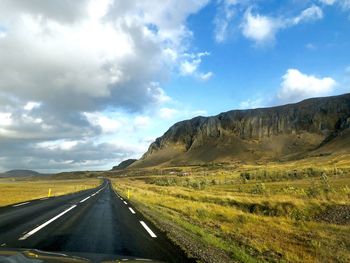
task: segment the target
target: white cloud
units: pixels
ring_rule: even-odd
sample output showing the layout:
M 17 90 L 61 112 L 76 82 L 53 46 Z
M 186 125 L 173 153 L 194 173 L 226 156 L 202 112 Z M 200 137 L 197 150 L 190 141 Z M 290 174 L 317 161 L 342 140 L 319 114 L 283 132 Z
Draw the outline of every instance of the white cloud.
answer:
M 163 107 L 165 108 L 161 108 L 159 112 L 160 117 L 164 119 L 170 119 L 174 117 L 178 112 L 178 110 L 171 108 Z
M 333 5 L 338 4 L 343 10 L 347 10 L 350 9 L 350 0 L 319 0 L 319 2 L 323 3 L 323 4 L 332 6 Z
M 214 76 L 213 72 L 209 71 L 211 72 L 203 73 L 201 73 L 198 75 L 199 79 L 203 81 L 207 81 L 213 77 Z
M 322 19 L 323 17 L 323 12 L 321 8 L 315 5 L 312 6 L 302 11 L 302 13 L 298 16 L 294 18 L 291 20 L 292 24 L 296 25 L 302 22 L 306 22 L 316 20 Z
M 185 54 L 179 68 L 180 72 L 181 75 L 186 76 L 193 76 L 203 81 L 207 81 L 208 80 L 213 76 L 213 72 L 208 72 L 204 73 L 198 70 L 202 62 L 202 57 L 208 56 L 211 54 L 207 52 L 199 52 L 201 53 L 191 54 Z
M 257 14 L 256 15 L 252 14 L 250 10 L 245 14 L 243 25 L 242 23 L 242 32 L 245 37 L 254 41 L 258 43 L 263 43 L 272 41 L 275 39 L 275 35 L 277 31 L 280 27 L 280 23 L 272 18 L 264 16 Z
M 187 60 L 182 63 L 180 67 L 180 71 L 182 75 L 186 76 L 194 74 L 198 68 L 199 64 L 200 64 L 200 60 L 198 58 L 197 60 L 189 61 Z
M 41 142 L 36 144 L 36 147 L 39 148 L 50 150 L 59 150 L 69 151 L 79 143 L 78 141 L 77 141 L 58 140 L 54 141 L 47 141 Z
M 286 73 L 282 78 L 283 80 L 279 91 L 277 95 L 278 99 L 282 102 L 296 102 L 307 98 L 314 97 L 318 97 L 322 96 L 331 95 L 335 88 L 337 83 L 333 78 L 329 77 L 323 77 L 319 78 L 313 75 L 308 75 L 303 73 L 296 69 L 288 69 Z
M 6 26 L 6 36 L 0 43 L 0 84 L 3 90 L 22 100 L 40 101 L 62 110 L 94 111 L 104 107 L 112 107 L 135 111 L 141 111 L 146 107 L 163 99 L 165 92 L 161 90 L 162 85 L 177 68 L 183 67 L 185 72 L 191 69 L 191 64 L 198 71 L 200 62 L 183 59 L 191 48 L 190 42 L 192 35 L 186 25 L 186 20 L 189 15 L 198 12 L 209 0 L 185 1 L 127 1 L 118 0 L 112 1 L 98 1 L 88 0 L 71 3 L 67 1 L 53 0 L 48 2 L 8 0 L 0 1 L 0 23 Z M 157 88 L 148 88 L 155 82 L 159 83 Z
M 211 71 L 201 72 L 201 64 L 206 52 L 193 54 L 192 33 L 187 26 L 187 20 L 189 16 L 196 13 L 207 4 L 210 0 L 169 0 L 165 1 L 151 0 L 144 1 L 132 0 L 83 0 L 79 1 L 61 0 L 40 1 L 34 0 L 2 0 L 0 6 L 0 150 L 6 163 L 0 161 L 0 167 L 19 164 L 33 168 L 42 167 L 42 163 L 50 163 L 56 167 L 73 167 L 71 161 L 91 167 L 93 165 L 101 165 L 113 158 L 122 158 L 136 153 L 131 141 L 136 132 L 132 125 L 145 127 L 151 119 L 145 113 L 163 108 L 172 101 L 163 88 L 173 74 L 180 75 L 180 67 L 187 62 L 195 67 L 194 72 L 187 68 L 188 76 L 208 80 L 212 75 Z M 33 146 L 41 142 L 51 142 L 61 145 L 58 151 L 38 149 Z M 108 143 L 116 134 L 126 140 L 122 146 Z M 104 150 L 112 157 L 101 157 L 101 162 L 97 161 L 98 153 Z M 79 161 L 72 153 L 81 155 Z M 85 149 L 87 153 L 79 153 Z M 114 151 L 119 154 L 110 154 Z M 90 151 L 93 156 L 88 156 Z
M 24 106 L 24 110 L 29 111 L 34 110 L 32 109 L 39 108 L 41 104 L 42 103 L 36 102 L 29 102 Z
M 215 28 L 214 33 L 215 39 L 217 43 L 221 43 L 225 41 L 229 32 L 230 27 L 233 19 L 235 15 L 235 12 L 234 7 L 240 2 L 236 0 L 224 0 L 221 6 L 219 6 L 218 11 L 215 17 L 214 22 Z
M 106 116 L 102 113 L 98 113 L 98 112 L 93 113 L 85 112 L 84 114 L 91 125 L 99 127 L 101 129 L 103 133 L 114 133 L 118 131 L 123 125 L 123 122 L 119 120 Z
M 10 113 L 4 112 L 0 112 L 0 126 L 9 126 L 13 123 L 12 114 Z
M 297 16 L 290 18 L 277 18 L 269 16 L 265 16 L 260 14 L 254 14 L 250 8 L 246 11 L 241 26 L 243 36 L 255 42 L 256 44 L 261 45 L 272 43 L 274 42 L 277 32 L 283 29 L 294 26 L 299 25 L 297 24 L 318 20 L 323 18 L 323 13 L 321 8 L 313 4 L 312 6 L 304 10 Z
M 136 126 L 136 128 L 145 127 L 149 125 L 151 121 L 150 117 L 148 116 L 137 116 L 134 120 L 134 126 Z

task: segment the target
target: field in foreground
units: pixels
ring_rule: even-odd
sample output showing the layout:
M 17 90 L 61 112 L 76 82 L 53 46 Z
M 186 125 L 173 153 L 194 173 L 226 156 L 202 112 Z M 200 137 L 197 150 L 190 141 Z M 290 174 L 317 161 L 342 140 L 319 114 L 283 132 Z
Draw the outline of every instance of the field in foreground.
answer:
M 19 179 L 15 180 L 15 179 L 4 178 L 0 180 L 0 206 L 4 206 L 25 201 L 47 197 L 50 189 L 51 189 L 51 196 L 57 196 L 79 191 L 97 187 L 101 183 L 99 179 L 89 179 L 67 180 L 38 179 L 33 180 Z
M 315 164 L 301 163 L 293 164 L 284 164 L 226 167 L 211 165 L 199 167 L 185 167 L 160 171 L 148 171 L 148 175 L 122 177 L 113 179 L 113 183 L 118 192 L 125 196 L 130 192 L 130 201 L 145 215 L 168 234 L 171 239 L 193 256 L 199 258 L 204 262 L 350 262 L 350 170 L 347 164 L 342 166 L 328 165 L 321 166 Z

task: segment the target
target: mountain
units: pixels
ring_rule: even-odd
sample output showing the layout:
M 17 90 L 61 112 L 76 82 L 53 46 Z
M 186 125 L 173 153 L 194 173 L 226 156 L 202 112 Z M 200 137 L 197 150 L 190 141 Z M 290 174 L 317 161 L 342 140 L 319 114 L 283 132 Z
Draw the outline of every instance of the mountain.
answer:
M 162 136 L 158 138 L 150 145 L 148 150 L 139 161 L 134 162 L 130 167 L 145 167 L 161 165 L 165 166 L 202 164 L 206 162 L 263 161 L 276 161 L 297 159 L 313 155 L 331 154 L 350 151 L 350 93 L 338 96 L 308 99 L 298 103 L 268 108 L 245 110 L 233 110 L 210 117 L 198 117 L 176 123 Z
M 11 170 L 4 173 L 0 174 L 0 177 L 25 177 L 34 176 L 38 176 L 43 175 L 35 171 L 31 170 Z
M 136 159 L 128 159 L 126 160 L 125 160 L 118 164 L 120 165 L 117 166 L 115 166 L 111 169 L 114 170 L 121 170 L 126 168 L 138 160 Z

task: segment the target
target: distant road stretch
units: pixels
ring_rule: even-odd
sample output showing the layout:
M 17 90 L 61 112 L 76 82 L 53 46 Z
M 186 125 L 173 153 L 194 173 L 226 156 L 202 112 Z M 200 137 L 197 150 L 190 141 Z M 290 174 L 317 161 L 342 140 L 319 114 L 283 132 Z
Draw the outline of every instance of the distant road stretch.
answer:
M 185 256 L 183 252 L 171 243 L 164 234 L 160 232 L 125 200 L 114 192 L 109 181 L 105 180 L 103 184 L 98 188 L 63 196 L 26 202 L 0 208 L 0 247 L 5 248 L 21 248 L 38 249 L 46 251 L 75 252 L 120 255 L 157 260 L 168 262 L 190 262 Z

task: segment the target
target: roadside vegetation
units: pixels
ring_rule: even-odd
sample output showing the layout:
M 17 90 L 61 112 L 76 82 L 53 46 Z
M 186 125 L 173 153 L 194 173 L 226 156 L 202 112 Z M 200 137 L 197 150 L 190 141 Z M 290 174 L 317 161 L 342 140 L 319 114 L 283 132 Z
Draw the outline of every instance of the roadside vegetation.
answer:
M 350 166 L 346 163 L 342 165 L 327 164 L 323 166 L 304 162 L 300 163 L 231 166 L 213 165 L 177 168 L 159 173 L 140 176 L 128 176 L 112 179 L 115 188 L 126 197 L 128 189 L 130 193 L 130 201 L 146 216 L 167 233 L 171 239 L 182 247 L 191 255 L 205 262 L 350 262 Z
M 4 206 L 26 201 L 36 199 L 47 197 L 50 189 L 51 189 L 50 194 L 51 196 L 55 196 L 64 195 L 69 193 L 76 192 L 96 187 L 102 183 L 99 179 L 58 180 L 46 179 L 35 179 L 31 178 L 31 180 L 26 179 L 2 178 L 0 181 L 0 206 Z

